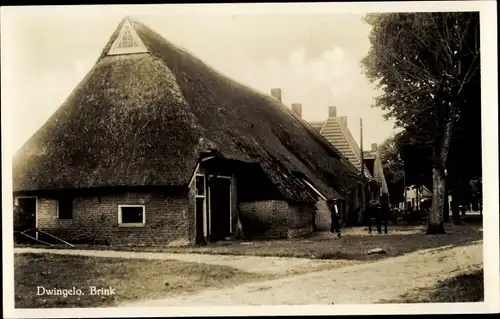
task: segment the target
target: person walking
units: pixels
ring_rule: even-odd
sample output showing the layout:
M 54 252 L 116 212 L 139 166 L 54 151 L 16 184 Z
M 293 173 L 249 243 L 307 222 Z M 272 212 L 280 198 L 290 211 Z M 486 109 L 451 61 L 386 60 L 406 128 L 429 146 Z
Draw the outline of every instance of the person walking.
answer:
M 389 205 L 388 198 L 384 196 L 381 201 L 381 216 L 380 216 L 384 225 L 384 233 L 387 234 L 388 234 L 388 220 L 390 217 L 390 210 Z
M 337 204 L 337 200 L 335 199 L 331 201 L 329 201 L 329 206 L 331 214 L 331 231 L 332 233 L 336 233 L 338 238 L 341 238 L 340 221 L 338 209 Z

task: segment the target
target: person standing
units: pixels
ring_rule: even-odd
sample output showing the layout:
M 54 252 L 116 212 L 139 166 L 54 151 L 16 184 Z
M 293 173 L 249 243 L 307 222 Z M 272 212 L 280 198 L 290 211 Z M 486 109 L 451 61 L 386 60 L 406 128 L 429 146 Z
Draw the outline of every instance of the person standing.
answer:
M 313 232 L 316 232 L 317 231 L 316 218 L 317 212 L 317 208 L 318 207 L 314 206 L 312 212 L 312 226 Z
M 369 214 L 368 213 L 369 221 L 369 232 L 371 235 L 372 231 L 372 221 L 375 221 L 378 234 L 382 234 L 381 228 L 382 208 L 380 202 L 376 200 L 372 200 L 369 204 L 368 210 Z
M 341 237 L 339 214 L 337 204 L 337 200 L 335 199 L 331 201 L 330 200 L 329 206 L 331 214 L 331 231 L 332 233 L 336 233 L 338 238 L 342 238 Z
M 390 210 L 388 201 L 387 197 L 384 196 L 382 199 L 381 208 L 381 215 L 382 221 L 384 225 L 384 233 L 387 234 L 388 234 L 388 220 L 390 217 Z

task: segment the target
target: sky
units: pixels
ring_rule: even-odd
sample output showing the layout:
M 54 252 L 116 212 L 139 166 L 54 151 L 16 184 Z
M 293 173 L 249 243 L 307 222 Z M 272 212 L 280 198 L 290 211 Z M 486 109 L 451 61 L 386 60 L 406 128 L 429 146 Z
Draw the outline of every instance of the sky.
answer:
M 173 43 L 187 50 L 223 74 L 260 92 L 269 94 L 271 88 L 282 88 L 284 104 L 302 103 L 303 117 L 311 121 L 326 120 L 329 106 L 336 105 L 338 116 L 347 116 L 348 127 L 359 144 L 359 119 L 363 118 L 363 143 L 367 149 L 371 143 L 381 143 L 394 132 L 393 122 L 384 120 L 382 110 L 370 107 L 379 93 L 363 74 L 360 61 L 368 52 L 370 26 L 362 22 L 362 14 L 337 13 L 315 14 L 285 14 L 270 10 L 265 14 L 240 11 L 223 10 L 206 12 L 185 6 L 172 11 L 169 5 L 158 8 L 136 10 L 131 7 L 36 7 L 16 10 L 16 14 L 2 15 L 2 70 L 2 83 L 5 93 L 2 97 L 12 114 L 12 152 L 16 151 L 60 106 L 95 63 L 104 46 L 122 18 L 128 16 L 141 21 Z

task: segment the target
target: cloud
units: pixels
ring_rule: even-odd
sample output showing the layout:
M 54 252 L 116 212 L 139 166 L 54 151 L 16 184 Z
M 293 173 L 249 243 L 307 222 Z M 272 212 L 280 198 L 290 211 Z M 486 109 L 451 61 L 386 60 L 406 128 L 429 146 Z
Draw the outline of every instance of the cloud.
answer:
M 260 65 L 251 64 L 247 66 L 242 74 L 237 74 L 236 70 L 226 70 L 233 75 L 251 86 L 259 90 L 267 93 L 271 87 L 280 87 L 288 92 L 286 94 L 291 97 L 306 95 L 310 90 L 317 90 L 318 87 L 326 87 L 323 96 L 327 96 L 336 93 L 352 91 L 357 80 L 352 77 L 359 73 L 359 71 L 354 61 L 350 61 L 346 56 L 343 49 L 339 47 L 335 47 L 325 51 L 313 58 L 308 58 L 306 48 L 300 47 L 290 51 L 285 59 L 279 60 L 274 59 L 268 60 Z
M 311 57 L 305 47 L 297 47 L 291 50 L 280 59 L 269 59 L 260 63 L 249 63 L 238 68 L 227 65 L 220 69 L 227 75 L 265 94 L 269 94 L 270 88 L 281 88 L 283 92 L 283 102 L 288 105 L 295 102 L 303 103 L 303 117 L 307 120 L 326 120 L 329 105 L 337 105 L 339 115 L 348 117 L 349 126 L 353 132 L 359 132 L 359 120 L 361 116 L 364 120 L 364 134 L 367 143 L 380 142 L 392 133 L 392 123 L 383 121 L 381 110 L 370 107 L 378 93 L 363 74 L 358 60 L 341 47 L 335 46 Z M 359 134 L 355 134 L 355 139 L 358 140 Z
M 294 49 L 289 55 L 289 62 L 291 66 L 299 68 L 305 63 L 305 58 L 306 52 L 304 48 L 300 48 L 298 49 Z

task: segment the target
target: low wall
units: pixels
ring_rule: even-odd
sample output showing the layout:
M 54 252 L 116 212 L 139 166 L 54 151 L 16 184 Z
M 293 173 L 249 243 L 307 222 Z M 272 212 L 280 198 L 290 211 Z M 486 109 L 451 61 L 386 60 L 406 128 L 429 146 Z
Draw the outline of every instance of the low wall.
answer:
M 241 202 L 239 205 L 240 218 L 242 227 L 243 238 L 248 239 L 271 238 L 287 238 L 287 217 L 289 208 L 287 201 L 275 200 L 267 200 L 265 201 Z
M 316 207 L 317 211 L 315 221 L 317 230 L 320 231 L 325 231 L 330 229 L 331 223 L 331 214 L 327 204 L 325 200 L 320 200 L 316 203 Z
M 240 218 L 242 225 L 243 236 L 245 239 L 276 238 L 293 238 L 305 236 L 312 232 L 312 214 L 313 208 L 312 204 L 296 203 L 292 204 L 285 201 L 277 200 L 245 202 L 239 204 Z

